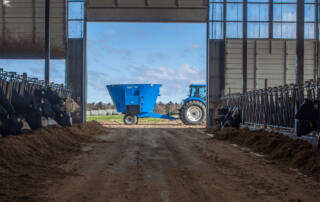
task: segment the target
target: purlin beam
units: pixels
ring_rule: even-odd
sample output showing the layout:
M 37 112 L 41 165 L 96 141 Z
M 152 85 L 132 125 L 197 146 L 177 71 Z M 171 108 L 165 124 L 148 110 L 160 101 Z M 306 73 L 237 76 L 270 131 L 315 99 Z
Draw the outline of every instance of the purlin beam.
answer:
M 296 9 L 297 9 L 296 17 L 297 17 L 296 39 L 296 84 L 303 84 L 304 80 L 304 1 L 302 0 L 298 0 L 297 3 Z
M 247 47 L 248 43 L 247 38 L 247 0 L 243 0 L 243 21 L 242 25 L 243 31 L 242 29 L 243 34 L 243 37 L 242 42 L 243 40 L 242 47 L 242 62 L 243 80 L 243 93 L 246 93 L 247 91 Z
M 45 80 L 46 84 L 49 84 L 50 82 L 50 51 L 51 53 L 50 46 L 50 0 L 46 0 L 45 5 Z

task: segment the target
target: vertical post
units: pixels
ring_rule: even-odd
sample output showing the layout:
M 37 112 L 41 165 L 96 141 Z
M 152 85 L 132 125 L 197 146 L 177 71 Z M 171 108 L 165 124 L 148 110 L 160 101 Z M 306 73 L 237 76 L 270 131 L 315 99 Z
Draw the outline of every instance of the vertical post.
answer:
M 243 35 L 243 39 L 242 50 L 243 54 L 242 61 L 243 79 L 243 93 L 246 93 L 247 91 L 247 0 L 243 0 L 243 27 L 242 25 L 243 31 L 242 29 Z
M 264 89 L 267 89 L 268 87 L 268 79 L 265 79 L 264 85 Z
M 297 3 L 296 10 L 297 8 L 297 15 L 296 42 L 296 84 L 303 84 L 304 78 L 304 1 L 300 0 L 298 0 Z
M 1 20 L 2 28 L 2 45 L 6 45 L 6 6 L 4 1 L 3 0 L 1 4 L 2 8 L 2 22 Z
M 45 5 L 45 80 L 46 84 L 49 84 L 50 80 L 50 0 L 46 0 Z
M 301 85 L 303 84 L 304 80 L 304 1 L 302 0 L 298 0 L 296 4 L 297 14 L 296 13 L 297 18 L 296 33 L 296 84 Z M 295 104 L 295 113 L 297 113 L 300 106 L 298 106 L 299 104 L 299 98 Z M 296 118 L 295 121 L 295 132 L 297 132 L 297 128 L 298 128 L 299 123 Z
M 284 61 L 283 66 L 283 85 L 286 85 L 287 79 L 287 42 L 288 41 L 284 40 L 284 45 L 283 58 L 284 56 L 283 61 Z
M 269 44 L 269 54 L 273 53 L 272 52 L 272 47 L 273 31 L 273 0 L 269 0 L 269 11 L 268 22 L 269 20 L 268 27 L 268 31 L 269 33 L 268 32 Z
M 253 71 L 254 77 L 254 83 L 253 86 L 255 91 L 257 88 L 257 40 L 255 40 L 254 43 L 254 73 Z
M 83 26 L 83 63 L 84 67 L 83 82 L 84 83 L 83 90 L 84 91 L 83 94 L 84 95 L 83 102 L 83 122 L 86 122 L 86 118 L 87 118 L 86 114 L 87 106 L 87 79 L 88 81 L 87 74 L 87 14 L 86 9 L 87 5 L 87 1 L 84 1 L 84 5 L 83 11 L 84 15 Z
M 315 80 L 318 80 L 319 76 L 319 44 L 319 0 L 316 0 L 315 3 L 315 32 L 314 30 L 315 36 L 315 68 Z
M 227 32 L 226 25 L 226 20 L 227 12 L 226 5 L 227 7 L 226 0 L 224 0 L 223 3 L 223 39 L 226 39 L 226 30 Z
M 208 0 L 208 12 L 206 27 L 206 43 L 207 47 L 206 52 L 206 77 L 207 95 L 207 102 L 206 115 L 207 113 L 206 122 L 206 126 L 207 128 L 211 128 L 213 127 L 212 114 L 211 114 L 209 109 L 210 107 L 210 86 L 210 77 L 209 60 L 209 49 L 210 43 L 209 45 L 210 31 L 210 23 L 213 23 L 211 22 L 210 21 L 210 8 L 211 4 Z

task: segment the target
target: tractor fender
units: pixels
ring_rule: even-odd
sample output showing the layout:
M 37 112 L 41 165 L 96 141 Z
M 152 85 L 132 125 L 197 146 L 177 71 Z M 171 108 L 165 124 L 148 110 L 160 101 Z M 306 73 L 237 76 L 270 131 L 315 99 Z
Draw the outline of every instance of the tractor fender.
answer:
M 207 104 L 205 103 L 207 102 L 202 99 L 198 97 L 190 97 L 184 100 L 184 104 L 190 101 L 198 101 L 202 102 L 206 107 Z

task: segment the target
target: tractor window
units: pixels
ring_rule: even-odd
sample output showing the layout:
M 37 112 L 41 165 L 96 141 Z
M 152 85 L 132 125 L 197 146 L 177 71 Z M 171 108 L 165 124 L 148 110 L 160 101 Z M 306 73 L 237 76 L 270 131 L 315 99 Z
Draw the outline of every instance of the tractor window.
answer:
M 198 88 L 192 87 L 191 86 L 190 93 L 190 97 L 196 97 L 197 91 L 196 93 L 197 89 Z
M 205 87 L 201 87 L 200 89 L 199 87 L 199 97 L 201 98 L 205 98 L 206 96 L 206 88 Z

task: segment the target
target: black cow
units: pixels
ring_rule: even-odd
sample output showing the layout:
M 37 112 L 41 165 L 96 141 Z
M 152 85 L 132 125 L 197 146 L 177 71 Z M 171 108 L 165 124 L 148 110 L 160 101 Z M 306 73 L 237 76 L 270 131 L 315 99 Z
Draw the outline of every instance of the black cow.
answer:
M 51 104 L 54 105 L 60 104 L 61 105 L 65 100 L 59 96 L 57 92 L 52 89 L 52 88 L 49 87 L 47 88 L 45 93 L 46 97 Z
M 41 119 L 42 115 L 42 111 L 41 104 L 39 101 L 40 98 L 31 94 L 27 92 L 24 92 L 23 96 L 19 95 L 15 89 L 13 89 L 12 94 L 12 104 L 14 107 L 16 111 L 16 116 L 22 119 L 25 119 L 27 123 L 28 123 L 32 130 L 34 130 L 42 127 Z
M 13 116 L 15 114 L 15 110 L 12 104 L 7 100 L 5 95 L 2 89 L 0 87 L 0 103 L 6 110 L 8 114 L 8 115 Z
M 23 126 L 21 119 L 16 117 L 16 110 L 15 110 L 13 105 L 7 100 L 4 94 L 2 89 L 0 89 L 0 132 L 2 136 L 15 135 L 17 135 L 21 133 L 21 130 Z
M 320 131 L 320 102 L 318 101 L 314 101 L 306 100 L 303 104 L 299 109 L 296 115 L 295 116 L 296 119 L 298 119 L 297 126 L 297 135 L 299 136 L 303 136 L 308 134 L 312 132 L 313 131 Z
M 58 124 L 62 126 L 71 126 L 70 117 L 61 105 L 57 104 L 53 106 L 53 109 L 56 115 L 55 118 L 55 122 L 56 120 Z
M 23 126 L 22 122 L 19 120 L 17 120 L 12 118 L 8 118 L 3 120 L 2 119 L 0 126 L 0 133 L 5 137 L 9 135 L 17 135 L 21 134 L 22 131 L 21 130 Z

